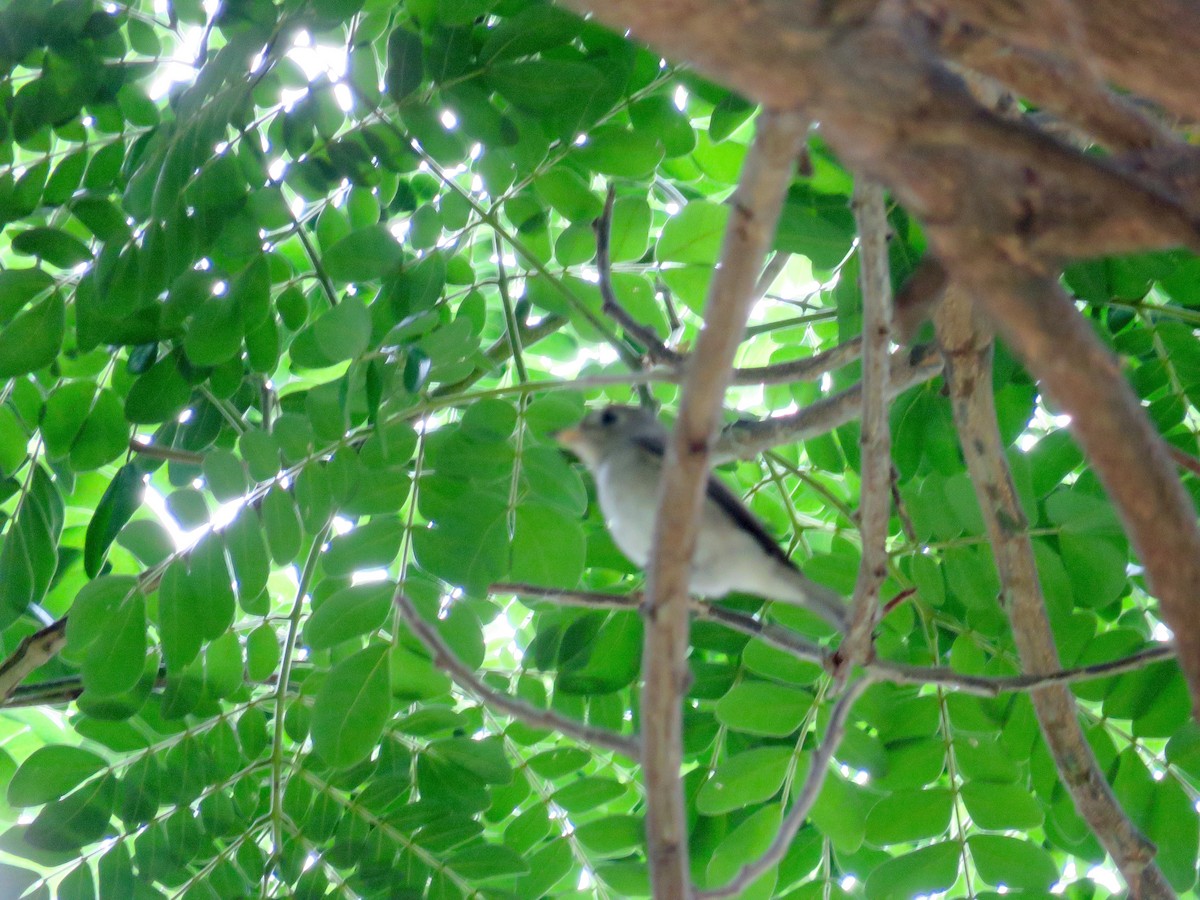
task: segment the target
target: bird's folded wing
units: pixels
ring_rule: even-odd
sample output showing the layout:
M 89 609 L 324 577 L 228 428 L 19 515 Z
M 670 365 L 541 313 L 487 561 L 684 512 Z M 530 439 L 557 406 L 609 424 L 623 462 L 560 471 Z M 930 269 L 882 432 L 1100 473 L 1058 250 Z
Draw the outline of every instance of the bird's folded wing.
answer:
M 750 511 L 736 494 L 722 482 L 710 473 L 707 480 L 707 496 L 759 545 L 766 554 L 788 567 L 799 571 L 773 537 L 767 531 L 759 519 Z M 634 438 L 634 442 L 643 449 L 661 459 L 665 458 L 665 441 L 661 437 L 646 435 L 639 435 Z

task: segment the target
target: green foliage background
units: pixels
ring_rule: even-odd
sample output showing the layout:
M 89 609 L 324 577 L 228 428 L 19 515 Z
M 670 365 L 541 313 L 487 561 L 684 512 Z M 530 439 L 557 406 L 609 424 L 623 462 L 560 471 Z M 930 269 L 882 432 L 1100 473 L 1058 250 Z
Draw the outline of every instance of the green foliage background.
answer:
M 487 590 L 500 580 L 627 593 L 640 579 L 606 536 L 583 477 L 548 437 L 595 403 L 634 397 L 629 385 L 572 384 L 576 375 L 620 374 L 637 351 L 600 312 L 592 224 L 613 185 L 615 290 L 636 318 L 685 345 L 692 340 L 755 110 L 740 99 L 569 13 L 529 0 L 133 0 L 14 0 L 0 7 L 0 622 L 5 650 L 69 611 L 66 648 L 23 686 L 0 716 L 2 896 L 113 897 L 634 897 L 648 894 L 639 774 L 632 762 L 498 715 L 456 688 L 399 619 L 390 599 L 397 582 L 458 654 L 493 687 L 619 733 L 636 732 L 642 627 L 636 612 L 570 608 Z M 920 894 L 1042 896 L 1058 881 L 1068 897 L 1108 897 L 1113 875 L 1057 778 L 1026 696 L 986 700 L 936 689 L 877 684 L 863 697 L 808 827 L 747 897 L 906 897 Z M 710 623 L 696 623 L 686 717 L 686 777 L 694 879 L 714 887 L 767 846 L 829 714 L 821 670 Z M 939 381 L 902 395 L 891 413 L 900 496 L 912 530 L 894 517 L 889 595 L 918 591 L 883 622 L 878 649 L 886 658 L 993 675 L 1018 671 L 995 574 Z M 1154 611 L 1115 516 L 1067 435 L 1024 373 L 1001 352 L 994 387 L 1065 666 L 1130 655 L 1156 639 Z M 1200 739 L 1176 665 L 1165 663 L 1075 687 L 1088 735 L 1126 810 L 1159 846 L 1161 867 L 1179 892 L 1196 882 Z M 1080 265 L 1066 280 L 1124 364 L 1160 430 L 1192 454 L 1200 388 L 1200 278 L 1194 258 L 1165 254 Z M 795 359 L 856 336 L 859 323 L 849 177 L 814 139 L 811 170 L 792 184 L 775 249 L 791 256 L 780 284 L 813 287 L 762 302 L 740 357 L 745 366 Z M 853 425 L 723 470 L 812 576 L 849 593 L 857 570 L 857 429 Z M 813 401 L 823 390 L 798 384 L 734 390 L 730 402 L 757 416 Z M 900 283 L 923 251 L 919 227 L 894 210 L 893 277 Z M 789 609 L 763 613 L 800 631 L 811 625 Z M 852 366 L 821 385 L 825 393 L 854 383 Z M 656 383 L 652 393 L 670 409 L 677 389 Z M 131 453 L 131 437 L 158 450 Z

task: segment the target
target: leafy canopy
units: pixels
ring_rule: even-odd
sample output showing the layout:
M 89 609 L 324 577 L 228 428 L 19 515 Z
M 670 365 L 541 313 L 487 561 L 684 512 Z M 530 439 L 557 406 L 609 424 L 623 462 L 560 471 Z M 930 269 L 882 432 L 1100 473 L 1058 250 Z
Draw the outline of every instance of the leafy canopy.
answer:
M 635 610 L 572 608 L 488 587 L 504 581 L 627 593 L 640 579 L 607 538 L 583 477 L 548 437 L 592 404 L 635 396 L 619 376 L 640 351 L 600 309 L 593 226 L 611 184 L 613 288 L 631 316 L 680 347 L 693 341 L 755 111 L 743 100 L 555 7 L 526 0 L 128 0 L 14 0 L 0 7 L 0 625 L 6 650 L 68 612 L 64 648 L 29 678 L 0 715 L 5 896 L 252 897 L 635 897 L 648 894 L 639 771 L 631 760 L 502 714 L 455 685 L 391 603 L 397 584 L 463 663 L 494 689 L 616 733 L 637 729 L 642 626 Z M 932 687 L 880 683 L 859 702 L 823 793 L 785 859 L 743 895 L 906 897 L 939 892 L 1039 896 L 1060 881 L 1070 896 L 1104 896 L 1113 876 L 1057 777 L 1025 695 L 983 699 Z M 694 880 L 718 886 L 767 846 L 808 767 L 828 709 L 820 668 L 713 623 L 695 623 L 685 721 L 686 782 Z M 980 516 L 937 382 L 904 393 L 891 412 L 899 500 L 885 597 L 916 589 L 882 624 L 878 652 L 893 660 L 994 676 L 1018 671 Z M 994 381 L 1002 431 L 1029 520 L 1063 665 L 1090 664 L 1137 652 L 1156 637 L 1152 608 L 1112 509 L 1033 383 L 1001 352 Z M 1160 848 L 1159 863 L 1178 891 L 1195 884 L 1200 740 L 1173 662 L 1075 685 L 1089 738 L 1125 809 Z M 859 307 L 849 177 L 814 138 L 810 171 L 793 182 L 775 242 L 782 273 L 757 309 L 739 364 L 764 365 L 803 357 L 858 335 Z M 1077 266 L 1066 281 L 1119 355 L 1159 429 L 1190 452 L 1200 386 L 1196 262 L 1162 254 Z M 722 470 L 811 576 L 849 593 L 857 566 L 858 427 L 849 425 Z M 737 388 L 729 403 L 754 416 L 801 406 L 856 381 L 853 365 L 814 383 Z M 899 285 L 924 251 L 919 227 L 893 210 L 892 275 Z M 811 626 L 790 610 L 766 608 L 770 620 L 801 630 Z M 647 390 L 669 409 L 678 389 L 660 381 Z

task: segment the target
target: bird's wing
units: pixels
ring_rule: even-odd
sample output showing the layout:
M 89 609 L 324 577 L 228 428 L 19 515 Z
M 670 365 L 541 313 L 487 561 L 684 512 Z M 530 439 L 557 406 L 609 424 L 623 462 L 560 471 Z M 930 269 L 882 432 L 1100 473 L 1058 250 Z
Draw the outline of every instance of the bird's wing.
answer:
M 796 569 L 795 565 L 760 521 L 745 505 L 739 497 L 720 480 L 710 473 L 707 480 L 706 495 L 743 530 L 756 541 L 765 553 L 789 568 Z M 665 458 L 665 437 L 638 434 L 633 440 L 639 447 L 661 459 Z

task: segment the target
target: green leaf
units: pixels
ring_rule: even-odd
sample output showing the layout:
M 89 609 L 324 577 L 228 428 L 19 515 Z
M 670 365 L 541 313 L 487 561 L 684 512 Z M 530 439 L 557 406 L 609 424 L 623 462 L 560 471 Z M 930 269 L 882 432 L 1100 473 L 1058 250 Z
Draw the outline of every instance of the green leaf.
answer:
M 135 590 L 118 604 L 90 646 L 83 660 L 82 677 L 85 690 L 94 697 L 110 697 L 131 690 L 138 682 L 145 668 L 147 644 L 147 635 L 144 596 Z
M 105 575 L 88 582 L 78 592 L 69 611 L 66 632 L 68 647 L 75 657 L 96 639 L 117 608 L 139 589 L 137 579 L 131 576 Z
M 403 258 L 403 250 L 384 223 L 379 223 L 352 232 L 336 242 L 322 254 L 322 262 L 326 272 L 333 281 L 342 283 L 372 281 L 392 272 L 398 267 Z
M 56 290 L 38 304 L 19 314 L 0 330 L 0 378 L 10 378 L 34 371 L 48 365 L 56 359 L 61 348 L 65 332 L 65 308 L 62 295 Z
M 327 359 L 334 362 L 355 358 L 367 348 L 371 332 L 370 315 L 363 303 L 354 297 L 347 297 L 337 306 L 327 312 L 314 323 L 313 332 L 317 343 Z
M 656 256 L 662 262 L 693 263 L 707 265 L 714 264 L 718 258 L 729 215 L 729 207 L 709 201 L 697 200 L 689 203 L 663 226 L 657 245 Z
M 1010 889 L 1021 889 L 1033 891 L 1046 891 L 1060 876 L 1059 869 L 1049 852 L 1031 841 L 999 835 L 973 834 L 967 840 L 973 861 L 980 876 L 987 883 L 998 886 L 1002 884 Z
M 393 102 L 399 104 L 419 87 L 423 79 L 423 45 L 421 37 L 404 27 L 396 27 L 389 36 L 387 43 L 387 67 L 385 78 L 387 92 Z
M 701 787 L 696 797 L 696 808 L 702 815 L 715 816 L 761 803 L 773 797 L 781 787 L 793 760 L 793 751 L 787 747 L 762 747 L 745 751 L 727 758 Z
M 112 777 L 103 777 L 92 782 L 59 802 L 45 806 L 26 831 L 26 840 L 35 847 L 48 851 L 73 852 L 100 839 L 108 828 L 115 800 L 116 784 Z
M 277 565 L 286 565 L 295 559 L 299 552 L 302 538 L 302 532 L 299 514 L 291 494 L 276 484 L 268 492 L 263 501 L 262 512 L 267 541 L 272 558 Z
M 953 806 L 953 794 L 948 790 L 937 788 L 924 790 L 901 790 L 883 797 L 871 810 L 867 817 L 865 835 L 867 841 L 878 846 L 902 843 L 910 843 L 943 835 L 948 829 Z
M 248 677 L 253 681 L 264 681 L 276 672 L 281 658 L 281 650 L 278 637 L 273 627 L 264 623 L 253 630 L 248 636 L 246 642 L 246 660 Z
M 558 778 L 579 770 L 591 759 L 591 754 L 581 748 L 569 747 L 565 747 L 544 751 L 531 757 L 527 761 L 528 767 L 540 776 L 551 779 Z
M 186 580 L 187 588 L 195 599 L 192 605 L 192 613 L 204 638 L 208 640 L 214 640 L 226 632 L 232 624 L 235 612 L 235 600 L 232 574 L 227 563 L 225 549 L 219 536 L 210 532 L 199 541 L 190 554 L 188 576 Z
M 782 816 L 780 806 L 772 804 L 761 808 L 737 825 L 713 851 L 706 870 L 708 885 L 717 886 L 727 883 L 746 865 L 761 856 L 770 845 L 779 828 Z M 776 879 L 776 868 L 772 867 L 739 894 L 740 898 L 768 900 L 773 896 Z
M 63 525 L 63 502 L 54 483 L 41 465 L 34 465 L 30 487 L 17 511 L 15 520 L 8 527 L 0 554 L 0 571 L 5 574 L 0 580 L 0 617 L 7 624 L 23 614 L 31 603 L 39 602 L 45 594 L 58 565 L 58 541 Z
M 348 576 L 358 571 L 385 567 L 397 556 L 404 533 L 404 525 L 396 516 L 377 517 L 347 533 L 334 538 L 322 559 L 324 570 L 332 576 Z
M 91 259 L 92 255 L 86 244 L 64 230 L 48 227 L 34 227 L 21 232 L 12 238 L 12 248 L 19 253 L 36 256 L 60 268 L 69 269 Z
M 127 464 L 119 469 L 102 496 L 88 526 L 85 542 L 84 566 L 89 578 L 94 578 L 99 572 L 110 545 L 140 505 L 144 489 L 142 472 L 133 464 Z
M 338 591 L 321 602 L 307 622 L 304 632 L 305 643 L 313 650 L 327 649 L 352 638 L 369 633 L 383 624 L 392 608 L 392 597 L 395 591 L 395 585 L 391 580 L 353 585 Z
M 164 357 L 137 378 L 131 386 L 125 402 L 125 416 L 130 422 L 147 424 L 167 421 L 179 413 L 188 404 L 192 388 L 180 370 L 181 356 L 179 350 Z
M 486 845 L 463 850 L 451 856 L 446 865 L 461 875 L 482 882 L 524 874 L 529 871 L 529 864 L 511 849 L 497 845 Z
M 100 390 L 95 396 L 79 431 L 75 437 L 70 448 L 70 462 L 73 469 L 79 472 L 95 469 L 112 462 L 129 448 L 129 426 L 125 419 L 123 404 L 115 392 L 106 388 Z
M 478 740 L 462 737 L 456 737 L 433 742 L 427 750 L 449 763 L 462 768 L 481 779 L 484 783 L 501 785 L 509 783 L 513 777 L 513 771 L 505 755 L 502 742 L 497 738 L 487 738 Z
M 11 269 L 0 270 L 0 325 L 7 324 L 28 302 L 55 285 L 54 278 L 40 268 Z
M 165 665 L 169 674 L 181 674 L 198 655 L 203 639 L 200 620 L 195 614 L 195 604 L 204 600 L 195 596 L 188 585 L 187 567 L 185 561 L 179 560 L 170 565 L 164 573 L 158 591 L 158 612 L 157 625 Z
M 207 299 L 198 309 L 189 323 L 183 346 L 189 360 L 196 366 L 216 366 L 234 357 L 241 348 L 244 329 L 240 312 L 235 298 L 227 290 L 225 294 Z
M 579 814 L 596 808 L 626 794 L 626 786 L 612 779 L 592 776 L 584 776 L 555 792 L 550 799 L 556 804 L 571 814 Z
M 418 564 L 428 572 L 452 583 L 479 590 L 502 577 L 509 567 L 509 546 L 506 503 L 490 495 L 476 496 L 470 506 L 462 508 L 462 514 L 436 521 L 436 527 L 416 530 L 413 535 L 413 548 Z
M 0 476 L 12 476 L 22 464 L 27 457 L 29 436 L 25 427 L 21 424 L 12 410 L 6 406 L 0 406 Z
M 488 81 L 497 92 L 515 108 L 536 117 L 561 115 L 564 110 L 582 110 L 603 87 L 602 75 L 597 68 L 585 62 L 540 59 L 496 64 L 488 71 Z
M 812 704 L 812 697 L 805 692 L 780 685 L 758 681 L 744 681 L 734 685 L 717 704 L 715 712 L 718 721 L 730 729 L 745 733 L 777 737 L 782 737 L 792 734 L 800 725 Z
M 107 766 L 107 760 L 83 748 L 65 745 L 48 745 L 37 748 L 19 767 L 9 783 L 7 797 L 9 804 L 15 807 L 37 806 L 57 800 L 76 788 L 81 783 Z
M 1044 818 L 1042 807 L 1028 790 L 1022 785 L 988 783 L 971 781 L 961 787 L 960 794 L 973 822 L 982 828 L 995 831 L 1033 829 L 1041 826 Z
M 533 54 L 571 41 L 582 29 L 584 22 L 575 14 L 551 5 L 534 4 L 521 9 L 516 15 L 505 19 L 487 32 L 487 38 L 479 52 L 481 63 L 499 59 L 512 59 Z
M 572 222 L 589 224 L 603 212 L 604 204 L 600 197 L 593 193 L 583 178 L 570 168 L 560 166 L 539 177 L 533 184 L 539 195 L 561 215 Z M 542 7 L 550 10 L 554 7 Z
M 243 609 L 251 612 L 258 608 L 252 605 L 265 592 L 270 572 L 270 559 L 259 517 L 252 507 L 246 505 L 222 533 L 227 556 L 230 563 L 239 601 Z M 265 608 L 257 611 L 265 612 Z
M 866 882 L 866 896 L 872 900 L 902 900 L 921 895 L 932 895 L 948 890 L 957 881 L 961 854 L 957 843 L 948 841 L 931 845 L 885 861 L 871 872 Z
M 1072 592 L 1078 605 L 1098 610 L 1119 598 L 1127 589 L 1127 555 L 1120 547 L 1104 537 L 1064 530 L 1059 536 L 1059 546 L 1063 565 L 1071 581 Z
M 641 817 L 630 815 L 617 815 L 599 819 L 577 827 L 575 831 L 575 839 L 593 856 L 610 857 L 624 856 L 645 845 L 644 822 Z
M 551 507 L 532 503 L 518 506 L 512 544 L 512 563 L 509 575 L 514 581 L 566 588 L 578 584 L 583 572 L 586 551 L 584 535 L 578 519 Z
M 205 480 L 217 501 L 224 502 L 241 497 L 246 492 L 247 482 L 245 465 L 232 452 L 217 448 L 206 453 L 202 466 Z
M 345 768 L 358 762 L 369 755 L 379 741 L 390 712 L 390 693 L 387 646 L 371 646 L 341 661 L 329 672 L 314 701 L 311 726 L 314 748 L 328 764 L 335 768 Z
M 210 643 L 204 652 L 204 680 L 206 691 L 214 697 L 219 698 L 228 697 L 233 694 L 243 685 L 245 668 L 240 644 L 237 635 L 232 632 L 227 632 Z
M 655 135 L 614 125 L 606 125 L 591 131 L 586 142 L 571 154 L 574 161 L 597 173 L 624 178 L 644 178 L 651 175 L 663 158 L 664 148 Z

